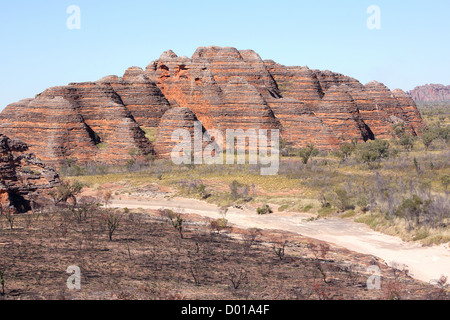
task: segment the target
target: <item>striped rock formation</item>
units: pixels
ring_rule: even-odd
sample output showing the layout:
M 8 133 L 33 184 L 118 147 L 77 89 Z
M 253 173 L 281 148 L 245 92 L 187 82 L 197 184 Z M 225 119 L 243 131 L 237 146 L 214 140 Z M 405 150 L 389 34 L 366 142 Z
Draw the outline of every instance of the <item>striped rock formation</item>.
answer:
M 315 111 L 315 115 L 319 117 L 335 134 L 339 136 L 342 141 L 351 141 L 355 140 L 366 141 L 371 138 L 371 134 L 361 116 L 357 105 L 354 99 L 348 92 L 349 88 L 345 86 L 333 86 L 327 90 L 325 95 L 318 106 Z
M 353 78 L 337 73 L 327 70 L 322 71 L 320 70 L 312 70 L 316 76 L 323 91 L 326 92 L 330 88 L 334 86 L 339 86 L 344 85 L 348 87 L 348 90 L 359 89 L 363 88 L 363 85 L 357 80 Z
M 422 119 L 420 114 L 414 101 L 410 95 L 400 89 L 396 89 L 392 91 L 392 92 L 402 110 L 404 111 L 404 116 L 403 120 L 411 126 L 415 134 L 419 134 L 426 129 L 426 126 Z
M 157 139 L 155 142 L 155 151 L 159 158 L 171 158 L 171 154 L 174 149 L 174 147 L 184 140 L 182 136 L 176 135 L 172 138 L 173 135 L 178 129 L 185 130 L 189 133 L 189 145 L 194 148 L 195 139 L 201 141 L 206 131 L 203 126 L 199 126 L 196 132 L 195 127 L 196 123 L 199 123 L 197 118 L 189 108 L 183 107 L 174 107 L 165 113 L 160 122 L 158 130 Z M 181 153 L 177 153 L 176 156 L 181 157 L 184 155 L 188 145 L 180 145 L 183 150 Z M 205 144 L 201 142 L 201 151 L 205 146 Z M 194 156 L 196 152 L 191 155 Z
M 0 132 L 4 132 L 14 138 L 26 141 L 31 151 L 35 153 L 43 160 L 56 166 L 63 164 L 70 159 L 76 160 L 81 163 L 93 162 L 114 164 L 119 163 L 125 163 L 129 158 L 128 152 L 134 148 L 141 150 L 143 154 L 153 153 L 153 149 L 151 144 L 129 110 L 123 103 L 122 98 L 117 94 L 112 85 L 101 81 L 97 83 L 76 83 L 66 86 L 49 88 L 32 100 L 24 100 L 18 103 L 7 106 L 0 116 Z M 153 125 L 158 125 L 158 120 Z
M 313 110 L 320 102 L 324 94 L 323 89 L 320 85 L 320 83 L 315 73 L 307 67 L 288 67 L 277 64 L 272 61 L 267 61 L 267 67 L 277 84 L 278 89 L 283 97 L 287 97 L 295 99 L 304 103 Z
M 75 159 L 80 162 L 125 163 L 130 159 L 129 150 L 138 149 L 143 155 L 153 154 L 161 158 L 169 158 L 170 131 L 188 126 L 197 119 L 202 123 L 204 130 L 249 129 L 279 129 L 283 139 L 295 147 L 303 147 L 310 143 L 323 150 L 333 150 L 338 148 L 343 141 L 391 138 L 394 124 L 403 123 L 412 135 L 419 134 L 425 127 L 414 103 L 404 92 L 397 90 L 391 91 L 381 83 L 373 82 L 364 85 L 355 79 L 332 71 L 311 70 L 307 67 L 283 66 L 271 60 L 264 60 L 252 50 L 239 50 L 228 47 L 199 47 L 191 58 L 178 56 L 171 50 L 164 52 L 158 60 L 152 62 L 143 70 L 137 67 L 129 68 L 122 77 L 108 76 L 96 82 L 78 83 L 48 89 L 33 99 L 27 99 L 7 106 L 0 115 L 0 132 L 27 142 L 31 150 L 42 159 L 58 166 L 68 159 Z M 146 128 L 158 128 L 156 141 L 150 142 L 145 135 Z
M 39 158 L 48 163 L 53 163 L 76 157 L 79 161 L 89 161 L 96 152 L 96 137 L 94 132 L 89 125 L 87 125 L 77 107 L 57 88 L 52 88 L 45 91 L 34 99 L 27 99 L 7 106 L 0 115 L 0 132 L 4 132 L 15 139 L 26 141 L 31 151 L 37 154 Z
M 115 76 L 106 77 L 98 81 L 98 83 L 109 84 L 120 97 L 123 103 L 132 114 L 138 124 L 146 128 L 157 128 L 160 120 L 162 116 L 171 106 L 155 83 L 148 79 L 141 68 L 136 67 L 132 67 L 127 70 L 122 78 Z

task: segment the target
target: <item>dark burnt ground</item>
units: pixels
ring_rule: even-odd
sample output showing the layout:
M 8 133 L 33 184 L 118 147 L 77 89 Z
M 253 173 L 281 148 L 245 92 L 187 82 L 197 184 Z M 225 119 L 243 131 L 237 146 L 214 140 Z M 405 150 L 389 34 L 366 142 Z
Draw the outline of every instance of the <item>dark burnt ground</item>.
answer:
M 185 215 L 183 239 L 171 224 L 156 212 L 149 214 L 136 212 L 126 213 L 116 211 L 120 221 L 119 229 L 113 234 L 113 241 L 109 241 L 104 210 L 99 209 L 90 212 L 87 218 L 80 222 L 68 211 L 53 210 L 49 213 L 17 216 L 12 231 L 4 218 L 0 218 L 0 271 L 4 272 L 5 294 L 1 299 L 225 299 L 448 299 L 448 294 L 434 286 L 413 280 L 405 271 L 387 267 L 384 262 L 374 257 L 357 253 L 298 235 L 272 230 L 261 231 L 226 228 L 219 232 L 211 228 L 207 220 L 194 215 Z M 66 271 L 71 264 L 81 268 L 81 290 L 70 291 L 66 285 L 69 275 Z M 369 291 L 366 285 L 369 274 L 366 268 L 371 265 L 378 265 L 381 270 L 381 289 Z M 283 256 L 282 246 L 286 242 Z

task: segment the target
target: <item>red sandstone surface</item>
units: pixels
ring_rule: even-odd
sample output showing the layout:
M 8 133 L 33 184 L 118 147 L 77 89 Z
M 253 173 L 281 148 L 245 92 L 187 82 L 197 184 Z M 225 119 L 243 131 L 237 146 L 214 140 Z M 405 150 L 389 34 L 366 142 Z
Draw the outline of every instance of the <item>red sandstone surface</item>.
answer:
M 191 58 L 179 57 L 171 50 L 164 52 L 159 59 L 150 63 L 145 70 L 137 67 L 130 67 L 122 77 L 108 76 L 95 82 L 75 83 L 60 87 L 49 88 L 34 98 L 20 101 L 7 106 L 0 115 L 0 132 L 9 136 L 26 142 L 32 152 L 48 163 L 58 166 L 71 158 L 81 163 L 94 162 L 112 164 L 123 164 L 130 159 L 129 151 L 136 148 L 143 155 L 152 154 L 161 158 L 170 158 L 171 132 L 179 128 L 193 129 L 193 121 L 200 120 L 204 130 L 249 129 L 280 129 L 282 138 L 296 147 L 303 147 L 312 143 L 320 150 L 336 150 L 342 142 L 354 139 L 362 141 L 379 138 L 389 138 L 395 124 L 404 123 L 411 135 L 418 135 L 425 126 L 414 102 L 409 95 L 399 89 L 392 91 L 382 84 L 374 81 L 364 85 L 353 78 L 326 70 L 313 70 L 306 67 L 280 65 L 271 60 L 264 60 L 252 50 L 239 50 L 227 47 L 200 47 Z M 157 132 L 155 141 L 148 141 L 144 131 L 153 127 Z

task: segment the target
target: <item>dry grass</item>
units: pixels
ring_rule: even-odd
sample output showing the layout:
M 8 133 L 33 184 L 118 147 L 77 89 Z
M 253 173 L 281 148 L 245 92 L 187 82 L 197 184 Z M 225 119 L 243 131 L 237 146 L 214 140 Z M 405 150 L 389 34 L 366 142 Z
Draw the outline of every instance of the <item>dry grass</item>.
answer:
M 422 230 L 408 230 L 404 227 L 405 222 L 400 219 L 382 219 L 386 214 L 386 200 L 381 197 L 386 190 L 395 195 L 395 205 L 415 193 L 438 195 L 449 198 L 441 178 L 450 175 L 450 148 L 443 140 L 435 140 L 430 149 L 426 150 L 421 140 L 416 138 L 412 151 L 406 152 L 399 144 L 398 140 L 390 140 L 391 156 L 370 166 L 359 161 L 358 154 L 353 154 L 345 163 L 334 153 L 322 153 L 311 159 L 307 165 L 302 164 L 300 157 L 281 158 L 279 174 L 272 176 L 261 176 L 259 167 L 248 165 L 206 165 L 176 166 L 168 161 L 156 161 L 151 167 L 135 172 L 111 173 L 113 174 L 73 177 L 69 178 L 79 180 L 94 188 L 109 182 L 121 183 L 127 186 L 127 192 L 146 184 L 153 183 L 178 190 L 179 195 L 201 199 L 204 195 L 185 187 L 192 183 L 204 185 L 208 193 L 207 201 L 222 206 L 249 201 L 256 204 L 267 203 L 283 211 L 315 213 L 320 217 L 325 217 L 336 212 L 336 197 L 334 193 L 337 189 L 343 189 L 352 195 L 351 203 L 356 207 L 353 211 L 344 213 L 343 217 L 350 218 L 354 217 L 379 231 L 399 236 L 405 239 L 427 243 L 448 242 L 448 231 L 444 229 L 431 230 L 426 232 Z M 424 109 L 424 119 L 429 125 L 439 120 L 442 125 L 449 125 L 450 116 L 447 108 L 435 109 Z M 373 217 L 367 218 L 365 213 L 357 204 L 359 195 L 367 195 L 371 193 L 376 194 L 378 198 L 372 210 Z M 234 181 L 247 186 L 249 196 L 236 199 L 230 198 L 230 186 Z M 323 208 L 319 200 L 323 195 L 327 196 L 333 208 Z M 383 186 L 379 184 L 380 176 Z

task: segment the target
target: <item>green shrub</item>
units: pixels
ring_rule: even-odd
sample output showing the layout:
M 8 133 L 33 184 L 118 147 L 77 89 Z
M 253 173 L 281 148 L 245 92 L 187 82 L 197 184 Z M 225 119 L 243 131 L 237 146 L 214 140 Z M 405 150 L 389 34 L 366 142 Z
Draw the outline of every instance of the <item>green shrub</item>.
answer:
M 108 143 L 102 142 L 104 143 L 100 143 L 96 144 L 97 149 L 102 150 L 106 150 L 108 147 Z
M 202 199 L 206 199 L 211 196 L 211 193 L 206 190 L 206 186 L 203 184 L 201 184 L 196 187 L 196 192 L 200 195 Z
M 354 221 L 359 223 L 363 223 L 369 226 L 372 230 L 377 230 L 377 226 L 384 224 L 386 221 L 385 217 L 383 215 L 376 213 L 378 214 L 367 214 L 357 217 Z
M 262 215 L 269 214 L 273 213 L 273 211 L 269 205 L 265 204 L 261 207 L 257 208 L 257 214 Z
M 345 190 L 341 188 L 335 190 L 336 197 L 334 203 L 335 207 L 337 208 L 342 212 L 355 208 L 353 204 L 352 206 L 351 200 L 352 202 L 352 197 Z
M 75 181 L 71 183 L 69 182 L 64 182 L 59 186 L 57 187 L 56 191 L 52 191 L 48 194 L 52 197 L 55 204 L 56 205 L 60 203 L 67 202 L 67 200 L 72 199 L 75 204 L 76 202 L 76 196 L 81 192 L 84 187 L 84 184 L 78 181 Z
M 345 160 L 349 158 L 354 151 L 355 150 L 355 146 L 351 143 L 343 143 L 340 147 L 340 151 L 341 151 L 343 155 Z
M 423 133 L 420 137 L 427 151 L 429 148 L 434 140 L 438 138 L 438 134 L 435 130 L 431 130 L 429 129 Z
M 448 190 L 448 186 L 450 185 L 450 175 L 445 175 L 440 178 L 441 185 L 442 184 L 446 191 Z
M 393 126 L 393 128 L 394 132 L 396 137 L 400 138 L 401 137 L 405 134 L 405 130 L 404 123 L 399 123 Z
M 430 233 L 429 235 L 428 231 L 424 230 L 418 230 L 420 231 L 416 232 L 415 236 L 413 237 L 413 241 L 417 241 L 422 240 L 428 237 L 429 237 Z
M 130 160 L 127 160 L 126 167 L 128 170 L 131 170 L 134 165 L 135 165 L 136 161 L 137 160 L 132 159 L 128 159 Z
M 155 156 L 152 154 L 147 154 L 149 155 L 145 155 L 147 156 L 145 157 L 148 163 L 153 163 L 155 160 Z
M 318 210 L 318 217 L 325 217 L 330 215 L 334 213 L 335 213 L 335 209 L 331 207 L 325 207 Z
M 302 159 L 303 164 L 307 164 L 310 158 L 311 158 L 314 156 L 318 155 L 319 151 L 316 149 L 315 149 L 314 145 L 311 144 L 306 147 L 307 148 L 302 148 L 298 150 L 298 154 Z
M 170 222 L 170 223 L 179 234 L 181 239 L 184 239 L 183 231 L 184 227 L 183 222 L 184 224 L 184 219 L 182 219 L 180 215 L 168 209 L 161 209 L 163 210 L 159 210 L 159 211 L 161 215 L 166 217 Z
M 356 214 L 357 213 L 353 210 L 349 210 L 345 211 L 342 215 L 341 218 L 347 218 L 354 217 Z
M 414 145 L 414 139 L 408 134 L 406 133 L 402 135 L 399 140 L 399 144 L 408 152 L 412 150 Z
M 361 211 L 365 213 L 365 212 L 369 211 L 369 200 L 367 196 L 363 194 L 359 196 L 356 201 L 356 205 L 361 209 Z
M 231 198 L 235 201 L 239 199 L 243 199 L 247 201 L 250 201 L 251 199 L 248 195 L 249 191 L 249 187 L 247 185 L 237 182 L 239 181 L 233 180 L 229 187 L 230 187 Z
M 372 140 L 374 141 L 369 141 L 364 144 L 358 145 L 358 149 L 361 160 L 365 163 L 370 164 L 380 159 L 387 158 L 389 157 L 389 151 L 390 145 L 388 141 L 384 140 Z
M 25 166 L 22 168 L 22 172 L 27 173 L 31 173 L 32 172 L 29 166 Z
M 145 136 L 150 142 L 154 142 L 156 141 L 157 133 L 157 128 L 140 127 L 145 132 Z
M 414 195 L 410 198 L 404 199 L 401 205 L 397 209 L 395 213 L 396 216 L 406 219 L 410 224 L 410 225 L 415 222 L 416 226 L 420 224 L 420 220 L 423 215 L 426 214 L 427 208 L 431 203 L 431 200 L 425 200 L 421 199 L 418 195 Z

